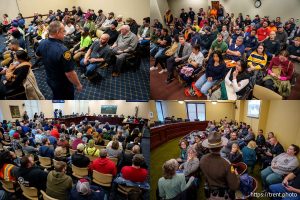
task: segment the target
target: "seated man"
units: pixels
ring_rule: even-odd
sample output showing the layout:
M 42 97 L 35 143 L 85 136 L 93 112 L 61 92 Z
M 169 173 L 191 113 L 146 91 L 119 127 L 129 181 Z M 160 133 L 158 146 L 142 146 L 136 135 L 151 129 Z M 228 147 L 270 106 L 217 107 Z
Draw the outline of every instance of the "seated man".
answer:
M 192 48 L 190 44 L 186 42 L 184 37 L 185 36 L 181 35 L 179 37 L 179 45 L 178 45 L 176 53 L 171 57 L 167 59 L 168 78 L 167 78 L 166 82 L 167 84 L 171 83 L 174 79 L 174 70 L 176 66 L 183 63 L 187 61 L 189 57 L 192 52 Z
M 280 194 L 284 195 L 290 194 L 292 196 L 289 196 L 289 195 L 282 199 L 285 199 L 283 200 L 295 199 L 299 199 L 300 197 L 300 169 L 299 167 L 294 170 L 294 171 L 290 173 L 283 179 L 282 183 L 273 184 L 269 186 L 269 190 L 271 193 L 275 193 L 277 194 L 282 193 Z M 278 200 L 282 198 L 272 198 Z M 296 197 L 295 195 L 296 193 Z
M 288 147 L 288 148 L 286 153 L 282 153 L 272 159 L 271 166 L 267 167 L 267 168 L 261 171 L 261 175 L 263 183 L 263 186 L 267 189 L 270 185 L 282 182 L 283 178 L 283 176 L 289 174 L 299 166 L 299 162 L 297 156 L 299 152 L 299 147 L 293 144 Z
M 242 32 L 239 26 L 235 26 L 237 27 L 234 27 L 234 32 L 231 37 L 229 45 L 230 46 L 233 44 L 235 44 L 237 39 L 239 36 L 243 36 Z
M 111 23 L 110 29 L 107 29 L 104 33 L 108 34 L 110 36 L 108 41 L 108 45 L 113 45 L 117 39 L 119 35 L 119 33 L 116 29 L 117 25 L 118 27 L 118 22 L 115 21 Z
M 114 66 L 113 67 L 113 72 L 112 76 L 115 77 L 119 76 L 121 68 L 124 62 L 126 57 L 135 50 L 138 42 L 138 39 L 136 35 L 130 31 L 130 27 L 127 25 L 123 25 L 120 30 L 121 34 L 119 36 L 117 40 L 111 48 L 112 48 L 112 52 L 115 56 L 116 58 L 116 62 Z
M 247 57 L 249 57 L 249 56 L 256 48 L 258 44 L 258 41 L 256 37 L 256 30 L 254 29 L 252 29 L 250 33 L 246 33 L 245 36 L 243 43 L 245 47 L 245 52 Z
M 257 33 L 257 37 L 259 42 L 263 42 L 267 39 L 269 38 L 270 32 L 269 28 L 268 27 L 268 23 L 269 22 L 265 21 L 263 22 L 263 26 L 259 28 L 258 27 Z
M 39 149 L 39 155 L 43 157 L 47 157 L 54 158 L 54 151 L 53 149 L 49 147 L 50 143 L 49 139 L 47 138 L 43 138 L 42 141 L 43 147 L 42 145 Z
M 143 19 L 143 24 L 140 29 L 138 34 L 139 42 L 140 45 L 145 46 L 150 44 L 150 17 L 147 17 Z
M 47 178 L 47 185 L 46 194 L 50 196 L 57 199 L 69 199 L 69 193 L 72 187 L 72 179 L 70 176 L 66 175 L 67 165 L 65 162 L 61 161 L 56 161 L 54 164 L 54 170 L 50 171 Z
M 106 18 L 106 19 L 103 23 L 100 28 L 100 30 L 105 31 L 110 28 L 111 23 L 116 20 L 114 18 L 114 13 L 112 12 L 110 12 L 108 16 L 108 18 Z
M 15 52 L 19 50 L 23 50 L 19 45 L 19 43 L 17 39 L 13 39 L 9 44 L 8 49 L 8 51 L 5 51 L 3 54 L 3 58 L 5 59 L 1 62 L 1 66 L 3 67 L 7 66 L 8 67 L 13 60 Z
M 79 143 L 77 146 L 77 152 L 71 156 L 71 160 L 73 165 L 77 167 L 82 168 L 88 167 L 88 166 L 90 163 L 90 159 L 86 156 L 83 154 L 84 149 L 84 145 L 83 143 Z
M 261 162 L 262 160 L 262 167 L 263 169 L 271 165 L 271 162 L 273 158 L 284 152 L 284 150 L 282 146 L 278 141 L 276 137 L 273 137 L 269 139 L 269 142 L 271 146 L 265 153 L 265 155 L 262 155 Z
M 276 33 L 276 38 L 275 38 L 280 44 L 280 49 L 285 49 L 287 41 L 288 36 L 285 30 L 284 29 L 282 24 L 278 26 L 278 31 Z
M 280 43 L 275 39 L 276 37 L 276 33 L 273 31 L 272 31 L 269 36 L 270 37 L 263 42 L 263 43 L 265 47 L 265 50 L 267 54 L 268 58 L 268 60 L 270 60 L 274 57 L 278 55 L 280 51 Z
M 143 165 L 145 161 L 143 155 L 141 154 L 137 154 L 133 156 L 132 162 L 132 166 L 124 166 L 121 171 L 122 175 L 123 178 L 130 181 L 135 182 L 145 182 L 147 178 L 148 172 L 148 171 L 140 166 Z
M 101 149 L 100 152 L 100 158 L 95 159 L 92 163 L 89 168 L 91 171 L 94 170 L 104 174 L 110 174 L 114 176 L 116 176 L 117 172 L 117 169 L 115 163 L 108 158 L 107 155 L 107 150 L 105 149 Z
M 205 59 L 207 62 L 212 52 L 216 51 L 220 51 L 223 55 L 225 54 L 228 48 L 227 42 L 223 41 L 223 35 L 220 33 L 217 34 L 217 39 L 213 41 L 213 42 L 209 50 L 208 56 Z
M 231 45 L 229 48 L 230 49 L 227 49 L 225 57 L 226 58 L 230 60 L 238 61 L 238 60 L 242 59 L 245 49 L 245 46 L 243 44 L 243 39 L 245 39 L 241 36 L 239 36 L 236 41 L 236 43 Z
M 205 27 L 204 30 L 205 34 L 204 34 L 200 36 L 201 40 L 200 41 L 201 51 L 204 56 L 209 50 L 211 46 L 211 45 L 215 38 L 214 37 L 212 33 L 211 32 L 211 28 L 209 27 Z
M 289 45 L 287 49 L 287 50 L 289 53 L 289 58 L 291 58 L 291 60 L 295 61 L 300 62 L 300 37 L 296 37 L 294 40 L 294 44 Z
M 35 165 L 33 157 L 29 156 L 23 156 L 21 159 L 21 166 L 17 172 L 16 172 L 15 176 L 18 181 L 18 183 L 23 185 L 27 187 L 35 187 L 39 190 L 46 190 L 46 186 L 47 178 L 48 174 L 40 168 L 36 166 Z
M 100 39 L 99 41 L 95 41 L 91 47 L 89 49 L 85 55 L 85 57 L 81 60 L 80 64 L 82 73 L 84 73 L 80 76 L 83 78 L 91 76 L 96 69 L 98 67 L 102 64 L 107 63 L 109 60 L 111 50 L 110 49 L 108 43 L 110 36 L 107 34 L 103 34 Z

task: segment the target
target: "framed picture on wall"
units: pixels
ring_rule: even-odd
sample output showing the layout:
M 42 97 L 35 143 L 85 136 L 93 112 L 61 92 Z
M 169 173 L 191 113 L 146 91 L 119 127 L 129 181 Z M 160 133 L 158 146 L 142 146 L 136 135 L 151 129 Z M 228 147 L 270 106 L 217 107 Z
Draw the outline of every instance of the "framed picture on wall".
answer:
M 20 118 L 21 117 L 20 113 L 19 106 L 9 106 L 10 108 L 10 110 L 12 118 Z

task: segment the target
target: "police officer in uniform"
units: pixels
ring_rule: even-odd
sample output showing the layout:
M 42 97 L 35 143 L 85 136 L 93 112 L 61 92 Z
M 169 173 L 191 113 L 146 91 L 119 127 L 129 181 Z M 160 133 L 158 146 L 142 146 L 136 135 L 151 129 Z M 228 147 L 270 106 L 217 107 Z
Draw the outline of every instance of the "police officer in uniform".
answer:
M 227 144 L 228 140 L 222 136 L 219 132 L 214 131 L 209 134 L 207 139 L 203 141 L 202 146 L 209 149 L 211 152 L 203 156 L 200 161 L 200 167 L 205 177 L 206 181 L 205 194 L 208 199 L 212 200 L 231 199 L 235 198 L 234 191 L 238 189 L 240 182 L 239 177 L 237 171 L 233 167 L 228 160 L 225 159 L 220 156 L 220 151 L 223 146 Z
M 79 92 L 82 90 L 82 86 L 74 69 L 75 64 L 72 58 L 70 51 L 65 47 L 63 43 L 64 35 L 65 31 L 64 26 L 60 21 L 55 21 L 50 23 L 49 28 L 49 39 L 43 40 L 39 45 L 36 52 L 36 57 L 42 57 L 43 63 L 44 63 L 47 77 L 47 82 L 53 93 L 53 100 L 70 100 L 74 99 L 74 85 Z

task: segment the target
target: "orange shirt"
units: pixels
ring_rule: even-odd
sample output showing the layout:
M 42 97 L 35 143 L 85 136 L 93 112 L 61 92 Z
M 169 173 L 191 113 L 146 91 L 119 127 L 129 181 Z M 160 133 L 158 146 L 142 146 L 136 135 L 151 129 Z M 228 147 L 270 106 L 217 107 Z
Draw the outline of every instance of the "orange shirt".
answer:
M 217 15 L 217 10 L 215 9 L 211 9 L 210 14 L 212 16 L 216 17 Z
M 276 26 L 270 27 L 271 26 L 268 27 L 271 33 L 271 31 L 277 32 L 277 27 Z

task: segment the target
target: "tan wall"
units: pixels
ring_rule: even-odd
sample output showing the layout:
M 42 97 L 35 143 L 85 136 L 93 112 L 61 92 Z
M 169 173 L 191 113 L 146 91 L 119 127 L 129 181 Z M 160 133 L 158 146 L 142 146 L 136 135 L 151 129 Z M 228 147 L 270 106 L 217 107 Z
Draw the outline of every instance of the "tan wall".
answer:
M 225 116 L 227 116 L 228 120 L 235 119 L 234 114 L 235 116 L 235 112 L 234 108 L 233 103 L 222 103 L 212 104 L 211 102 L 205 101 L 196 101 L 199 102 L 204 102 L 206 105 L 206 120 L 220 120 L 222 117 L 224 120 Z M 187 117 L 186 103 L 181 104 L 176 101 L 162 101 L 162 104 L 165 117 L 169 117 L 174 116 L 177 118 L 181 118 L 186 119 Z M 154 119 L 157 119 L 157 116 L 155 104 L 154 104 L 152 109 L 155 109 L 154 115 L 156 115 Z
M 153 112 L 153 118 L 150 118 L 150 122 L 158 121 L 157 110 L 156 109 L 156 105 L 154 100 L 150 100 L 149 102 L 150 112 Z
M 262 1 L 262 5 L 259 9 L 254 7 L 254 1 L 250 0 L 220 0 L 220 3 L 225 7 L 225 12 L 232 13 L 236 16 L 240 13 L 243 13 L 244 16 L 248 14 L 253 18 L 257 13 L 261 16 L 270 16 L 271 18 L 275 18 L 279 15 L 285 21 L 293 16 L 295 19 L 299 19 L 299 14 L 300 0 L 290 0 L 286 1 L 282 0 L 266 0 Z M 206 12 L 208 6 L 212 5 L 210 0 L 199 1 L 201 0 L 168 0 L 169 6 L 175 16 L 179 16 L 181 11 L 179 10 L 182 8 L 188 9 L 188 7 L 193 7 L 194 12 L 199 10 L 202 6 Z
M 17 15 L 19 13 L 19 9 L 18 11 L 16 0 L 0 0 L 0 17 L 2 22 L 2 18 L 3 14 L 8 14 L 8 15 L 10 19 L 14 19 Z
M 75 112 L 81 113 L 82 112 L 86 113 L 89 106 L 91 115 L 92 113 L 100 114 L 101 109 L 101 105 L 117 105 L 117 116 L 122 114 L 126 116 L 131 115 L 131 116 L 135 114 L 135 107 L 138 106 L 139 108 L 138 117 L 149 118 L 150 107 L 148 102 L 128 102 L 121 100 L 104 100 L 98 101 L 94 100 L 90 101 L 84 101 L 84 104 L 86 104 L 86 110 L 79 110 L 78 106 L 74 111 L 74 101 L 66 100 L 65 103 L 58 104 L 62 106 L 62 110 L 64 115 L 69 115 Z M 21 117 L 26 109 L 26 107 L 21 106 L 26 102 L 21 100 L 19 101 L 0 101 L 0 112 L 1 110 L 0 118 L 8 120 L 16 120 L 11 118 L 9 107 L 11 105 L 15 105 L 19 106 L 21 115 Z M 46 100 L 44 101 L 40 101 L 40 110 L 44 113 L 46 118 L 52 118 L 54 114 L 53 113 L 54 109 L 53 104 L 51 100 Z
M 163 16 L 164 18 L 164 13 L 169 9 L 169 5 L 167 1 L 168 0 L 150 0 L 150 8 L 151 24 L 153 19 L 157 19 L 162 23 L 164 23 Z
M 300 101 L 271 101 L 270 104 L 269 112 L 267 120 L 266 131 L 266 132 L 273 131 L 285 149 L 291 144 L 296 144 L 300 146 L 300 125 L 299 121 L 300 117 Z
M 103 10 L 104 14 L 111 12 L 111 11 L 115 13 L 115 16 L 119 15 L 123 15 L 124 19 L 129 17 L 134 18 L 141 25 L 144 17 L 149 17 L 150 15 L 150 7 L 149 0 L 96 0 L 75 0 L 71 2 L 77 6 L 79 6 L 85 11 L 89 8 L 94 9 L 96 13 L 99 9 Z

